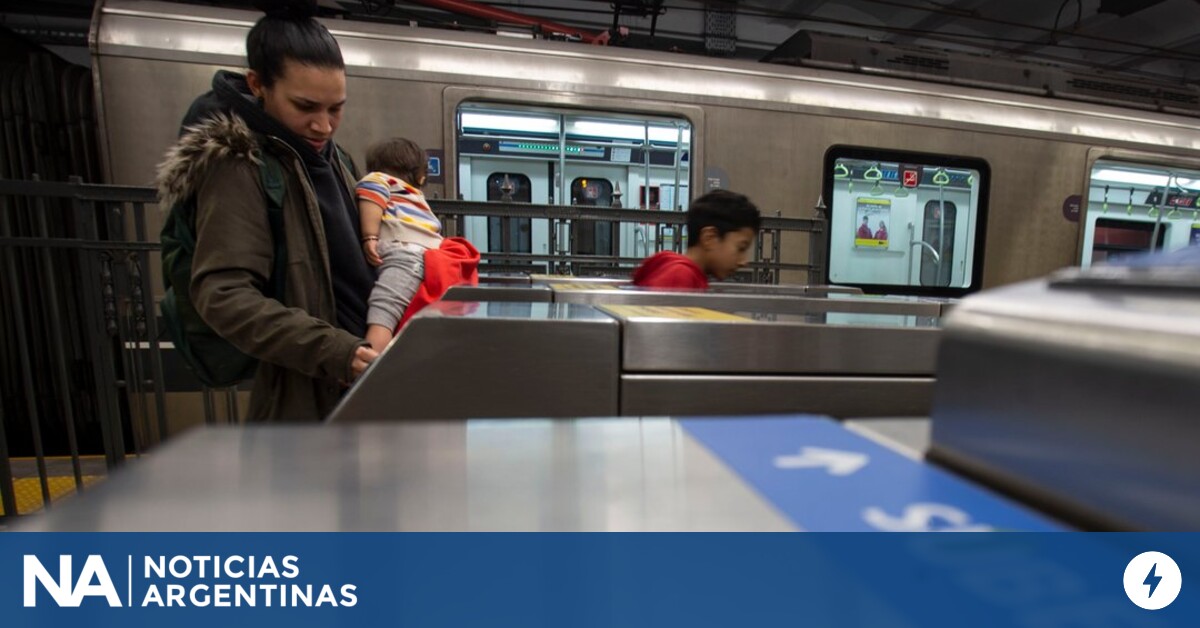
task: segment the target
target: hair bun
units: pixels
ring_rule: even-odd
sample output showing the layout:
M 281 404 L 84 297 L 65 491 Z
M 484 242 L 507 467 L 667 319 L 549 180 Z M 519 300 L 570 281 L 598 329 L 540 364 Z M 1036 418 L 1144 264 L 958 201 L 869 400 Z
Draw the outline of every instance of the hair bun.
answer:
M 305 20 L 315 17 L 317 13 L 317 0 L 255 0 L 254 5 L 269 17 L 294 20 Z

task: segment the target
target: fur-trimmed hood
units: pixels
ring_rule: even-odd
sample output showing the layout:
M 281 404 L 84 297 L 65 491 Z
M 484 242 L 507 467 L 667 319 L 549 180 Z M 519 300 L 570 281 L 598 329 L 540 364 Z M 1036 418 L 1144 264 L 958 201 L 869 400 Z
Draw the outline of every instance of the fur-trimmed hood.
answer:
M 232 157 L 259 163 L 260 157 L 259 140 L 247 124 L 235 114 L 216 113 L 198 124 L 189 127 L 176 144 L 170 148 L 157 168 L 156 186 L 159 192 L 161 207 L 168 209 L 194 193 L 207 171 L 216 161 Z

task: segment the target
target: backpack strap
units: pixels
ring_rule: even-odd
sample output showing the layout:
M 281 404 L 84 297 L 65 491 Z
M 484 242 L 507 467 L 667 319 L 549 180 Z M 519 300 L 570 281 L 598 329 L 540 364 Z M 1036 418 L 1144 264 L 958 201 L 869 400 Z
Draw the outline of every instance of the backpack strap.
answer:
M 263 188 L 266 194 L 268 218 L 274 250 L 272 274 L 265 294 L 269 297 L 280 299 L 284 292 L 287 261 L 286 239 L 283 226 L 283 209 L 286 192 L 286 181 L 281 163 L 278 158 L 266 151 L 261 152 L 260 177 Z

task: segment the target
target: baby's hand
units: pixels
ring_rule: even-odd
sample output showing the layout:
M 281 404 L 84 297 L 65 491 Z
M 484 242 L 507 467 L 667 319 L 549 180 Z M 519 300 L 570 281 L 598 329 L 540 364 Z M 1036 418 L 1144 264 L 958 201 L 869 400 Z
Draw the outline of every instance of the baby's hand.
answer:
M 378 239 L 370 239 L 363 242 L 363 249 L 368 263 L 376 267 L 381 266 L 382 260 L 378 254 Z

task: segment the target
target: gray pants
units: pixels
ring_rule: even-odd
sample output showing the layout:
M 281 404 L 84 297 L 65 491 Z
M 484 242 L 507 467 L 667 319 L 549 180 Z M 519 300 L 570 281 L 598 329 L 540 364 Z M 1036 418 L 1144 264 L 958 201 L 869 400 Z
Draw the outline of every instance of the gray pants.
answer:
M 369 297 L 368 325 L 380 325 L 394 330 L 417 292 L 424 277 L 424 258 L 425 248 L 416 244 L 405 244 L 398 241 L 380 241 L 378 250 L 382 263 L 375 286 Z

